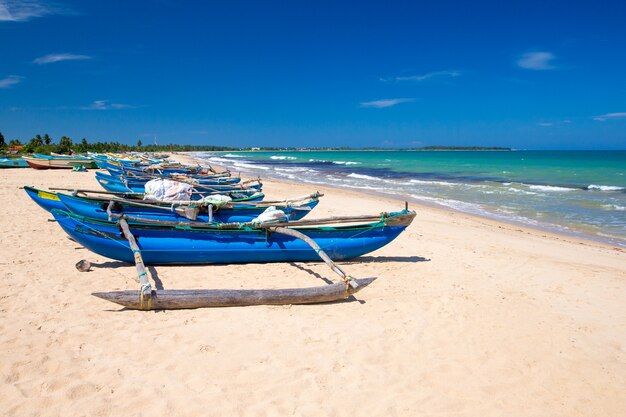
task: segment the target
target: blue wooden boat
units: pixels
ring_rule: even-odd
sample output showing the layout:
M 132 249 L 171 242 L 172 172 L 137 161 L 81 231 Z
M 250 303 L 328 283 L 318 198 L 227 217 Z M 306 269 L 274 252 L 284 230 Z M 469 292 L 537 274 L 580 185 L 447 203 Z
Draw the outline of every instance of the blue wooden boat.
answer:
M 100 172 L 96 172 L 96 179 L 102 187 L 109 191 L 118 192 L 126 192 L 143 193 L 146 181 L 142 180 L 128 179 L 123 180 L 114 176 Z M 243 185 L 215 184 L 214 185 L 198 184 L 193 185 L 196 190 L 207 194 L 216 193 L 234 192 L 247 193 L 253 193 L 262 190 L 262 183 L 258 181 L 247 186 Z
M 270 206 L 283 211 L 289 221 L 300 220 L 319 204 L 319 194 L 314 194 L 291 202 L 283 201 L 252 203 L 233 202 L 220 206 L 212 206 L 210 216 L 207 204 L 186 204 L 164 203 L 136 200 L 101 197 L 95 197 L 75 196 L 58 192 L 57 196 L 65 207 L 60 209 L 67 210 L 74 214 L 100 220 L 109 220 L 107 211 L 110 201 L 114 201 L 112 212 L 118 214 L 124 214 L 141 219 L 147 219 L 169 221 L 188 221 L 209 222 L 209 215 L 213 222 L 221 223 L 249 222 L 255 219 Z
M 124 169 L 119 169 L 119 170 L 108 168 L 107 170 L 110 176 L 119 178 L 121 180 L 145 181 L 146 182 L 156 178 L 176 180 L 186 181 L 208 185 L 216 184 L 231 185 L 241 183 L 241 177 L 233 177 L 222 175 L 205 175 L 197 174 L 175 173 L 168 173 L 162 174 L 157 172 L 137 171 L 132 171 Z
M 28 168 L 29 166 L 27 162 L 23 159 L 19 158 L 0 158 L 0 168 Z
M 195 174 L 200 172 L 200 167 L 185 166 L 166 168 L 156 168 L 151 165 L 136 163 L 127 164 L 117 163 L 113 163 L 109 160 L 103 159 L 97 159 L 96 162 L 99 168 L 109 170 L 119 171 L 148 172 L 160 171 L 161 173 L 168 174 L 174 173 Z
M 30 186 L 24 186 L 24 189 L 29 197 L 37 204 L 45 210 L 50 211 L 53 209 L 68 210 L 59 197 L 61 193 L 43 190 Z M 250 196 L 245 195 L 239 196 L 235 195 L 235 193 L 231 193 L 230 195 L 234 203 L 243 203 L 247 202 L 251 203 L 260 201 L 264 198 L 264 194 L 260 193 L 254 194 Z M 119 193 L 118 197 L 139 201 L 139 202 L 143 201 L 143 193 L 133 193 L 128 192 L 124 193 Z M 98 192 L 92 191 L 88 191 L 88 193 L 95 194 L 99 194 Z M 171 207 L 171 203 L 162 203 L 165 204 L 169 204 Z
M 144 264 L 163 264 L 252 263 L 311 261 L 319 260 L 318 252 L 301 239 L 281 233 L 273 233 L 272 228 L 286 227 L 300 232 L 313 241 L 334 260 L 345 260 L 369 253 L 386 245 L 398 236 L 413 220 L 415 212 L 404 210 L 396 213 L 383 213 L 378 216 L 367 216 L 368 222 L 335 226 L 322 222 L 323 225 L 312 226 L 321 223 L 310 220 L 304 220 L 293 224 L 283 223 L 256 226 L 242 223 L 216 225 L 185 224 L 129 224 L 130 231 L 139 246 Z M 59 224 L 70 237 L 88 249 L 105 257 L 131 263 L 136 260 L 130 244 L 120 231 L 120 227 L 117 222 L 97 220 L 59 210 L 52 210 L 53 215 Z

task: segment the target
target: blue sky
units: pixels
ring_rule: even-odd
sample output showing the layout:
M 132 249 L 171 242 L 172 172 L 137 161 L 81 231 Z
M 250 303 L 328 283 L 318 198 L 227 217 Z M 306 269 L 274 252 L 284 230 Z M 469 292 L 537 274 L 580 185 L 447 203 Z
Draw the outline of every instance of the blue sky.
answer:
M 64 134 L 76 139 L 150 142 L 155 135 L 159 142 L 248 146 L 363 146 L 490 145 L 529 149 L 626 149 L 626 3 L 622 1 L 525 2 L 390 2 L 262 2 L 100 1 L 60 2 L 0 0 L 0 130 L 8 138 L 27 140 L 38 133 L 48 133 L 55 139 Z

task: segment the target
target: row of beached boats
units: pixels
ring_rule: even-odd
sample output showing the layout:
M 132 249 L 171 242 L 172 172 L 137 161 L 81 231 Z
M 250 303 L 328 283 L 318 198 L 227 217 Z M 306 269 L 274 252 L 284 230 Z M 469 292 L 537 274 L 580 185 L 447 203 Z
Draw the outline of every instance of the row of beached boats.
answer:
M 36 153 L 19 157 L 4 157 L 0 158 L 0 168 L 31 168 L 40 170 L 51 169 L 74 169 L 81 168 L 85 169 L 98 168 L 97 161 L 111 158 L 118 161 L 123 161 L 130 164 L 153 163 L 157 163 L 162 162 L 168 155 L 154 155 L 138 152 L 133 152 L 126 155 L 116 154 L 102 154 L 88 153 L 84 155 L 64 155 L 53 153 L 49 155 Z
M 89 155 L 101 170 L 96 173 L 96 179 L 105 190 L 67 189 L 43 190 L 28 186 L 24 190 L 40 206 L 51 213 L 68 236 L 91 251 L 108 258 L 136 264 L 141 287 L 139 291 L 122 291 L 93 294 L 133 309 L 157 309 L 266 304 L 297 304 L 333 301 L 348 297 L 372 282 L 375 278 L 355 279 L 345 273 L 334 261 L 354 258 L 381 248 L 397 237 L 413 220 L 415 213 L 407 209 L 377 215 L 304 219 L 317 206 L 322 195 L 317 193 L 286 200 L 265 200 L 260 179 L 247 182 L 227 171 L 218 171 L 209 166 L 195 166 L 173 163 L 160 157 L 140 161 L 108 155 Z M 183 264 L 218 264 L 317 261 L 321 259 L 342 279 L 338 283 L 310 288 L 248 290 L 153 290 L 144 265 Z

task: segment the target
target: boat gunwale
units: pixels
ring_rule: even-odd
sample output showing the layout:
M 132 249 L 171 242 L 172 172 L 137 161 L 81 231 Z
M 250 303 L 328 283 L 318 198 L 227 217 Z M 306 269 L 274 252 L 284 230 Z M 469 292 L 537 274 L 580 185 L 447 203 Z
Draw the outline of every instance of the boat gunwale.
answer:
M 245 226 L 240 228 L 221 228 L 213 224 L 208 224 L 205 226 L 195 225 L 165 225 L 131 222 L 133 229 L 138 229 L 150 231 L 156 231 L 160 230 L 164 231 L 185 232 L 210 233 L 252 233 L 256 234 L 267 233 L 271 233 L 272 224 L 266 224 L 262 227 Z M 394 214 L 386 219 L 389 220 L 410 218 L 407 224 L 388 224 L 382 218 L 378 221 L 350 225 L 326 226 L 322 225 L 298 226 L 297 223 L 287 227 L 300 231 L 307 232 L 313 231 L 320 232 L 340 232 L 363 231 L 378 229 L 382 229 L 386 227 L 408 227 L 412 222 L 416 214 L 414 211 L 403 212 L 398 214 Z M 117 227 L 117 222 L 97 219 L 75 214 L 68 211 L 56 209 L 52 209 L 51 213 L 67 217 L 79 223 L 88 223 L 108 227 Z

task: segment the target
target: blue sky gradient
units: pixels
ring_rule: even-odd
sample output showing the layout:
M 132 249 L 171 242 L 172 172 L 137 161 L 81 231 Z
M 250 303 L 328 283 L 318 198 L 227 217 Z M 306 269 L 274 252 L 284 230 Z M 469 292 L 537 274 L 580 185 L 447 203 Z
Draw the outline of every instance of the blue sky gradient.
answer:
M 618 1 L 572 2 L 379 2 L 234 2 L 122 1 L 41 2 L 0 0 L 0 129 L 7 139 L 27 140 L 37 133 L 88 139 L 149 142 L 156 135 L 159 142 L 245 146 L 365 146 L 404 147 L 435 145 L 508 146 L 523 149 L 625 149 L 626 141 L 626 3 Z

